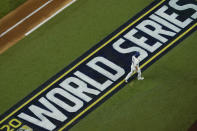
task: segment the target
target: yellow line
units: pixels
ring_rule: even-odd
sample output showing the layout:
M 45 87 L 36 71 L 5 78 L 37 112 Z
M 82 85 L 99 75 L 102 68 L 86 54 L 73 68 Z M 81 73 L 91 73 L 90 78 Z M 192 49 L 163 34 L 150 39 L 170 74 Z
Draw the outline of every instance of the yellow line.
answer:
M 164 2 L 166 0 L 163 0 L 160 2 L 155 6 L 148 11 L 136 20 L 130 24 L 125 28 L 119 32 L 119 33 L 114 36 L 104 44 L 97 49 L 89 55 L 74 66 L 62 75 L 49 85 L 41 91 L 39 92 L 31 98 L 26 102 L 16 109 L 11 113 L 3 119 L 0 121 L 0 125 L 2 123 L 14 114 L 25 106 L 34 99 L 45 91 L 49 88 L 55 83 L 65 76 L 73 70 L 78 66 L 81 64 L 93 55 L 104 47 L 109 43 L 112 41 L 126 30 L 136 23 L 142 18 L 152 11 Z
M 96 104 L 104 98 L 118 87 L 125 81 L 123 80 L 120 82 L 115 86 L 107 92 L 93 103 L 79 114 L 74 118 L 66 124 L 66 125 L 59 129 L 59 131 L 62 131 L 64 129 L 76 120 L 86 112 L 90 109 Z M 162 0 L 162 1 L 157 4 L 157 5 L 152 8 L 147 12 L 140 17 L 125 28 L 116 35 L 113 37 L 99 48 L 96 50 L 94 51 L 96 52 L 102 48 L 117 37 L 118 36 L 121 34 L 133 25 L 138 22 L 138 21 L 149 13 L 163 3 L 165 0 Z M 87 58 L 88 59 L 91 55 L 92 57 L 91 53 L 89 57 L 88 55 L 85 59 Z
M 169 44 L 155 55 L 141 66 L 141 68 L 142 68 L 147 65 L 147 64 L 158 56 L 167 49 L 171 46 L 178 40 L 181 38 L 190 31 L 197 26 L 197 23 L 195 24 L 182 34 Z
M 90 109 L 96 104 L 109 94 L 113 91 L 125 81 L 123 80 L 115 86 L 107 92 L 93 103 L 88 107 L 84 110 L 78 115 L 70 121 L 63 127 L 58 131 L 61 131 L 71 124 L 72 123 L 82 115 Z
M 79 114 L 74 118 L 66 124 L 66 125 L 59 129 L 59 131 L 61 131 L 67 127 L 77 119 L 90 109 L 100 101 L 113 91 L 122 84 L 125 80 L 124 79 L 115 86 L 107 92 L 93 103 Z M 159 55 L 171 46 L 178 40 L 181 38 L 190 31 L 197 26 L 197 23 L 195 24 L 190 28 L 178 37 L 164 48 L 150 59 L 145 63 L 144 64 L 139 67 L 142 68 L 145 66 Z M 131 74 L 133 75 L 136 73 Z

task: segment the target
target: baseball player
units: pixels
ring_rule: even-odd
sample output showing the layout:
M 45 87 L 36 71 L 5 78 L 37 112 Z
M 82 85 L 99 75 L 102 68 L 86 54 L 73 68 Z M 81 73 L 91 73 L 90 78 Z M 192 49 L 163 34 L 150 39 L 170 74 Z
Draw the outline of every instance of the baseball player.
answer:
M 140 56 L 139 52 L 136 52 L 132 57 L 131 70 L 128 74 L 125 79 L 126 84 L 127 83 L 129 78 L 130 78 L 133 72 L 136 71 L 138 74 L 138 80 L 142 80 L 145 78 L 141 76 L 141 68 L 140 70 L 139 65 L 140 59 L 138 57 Z

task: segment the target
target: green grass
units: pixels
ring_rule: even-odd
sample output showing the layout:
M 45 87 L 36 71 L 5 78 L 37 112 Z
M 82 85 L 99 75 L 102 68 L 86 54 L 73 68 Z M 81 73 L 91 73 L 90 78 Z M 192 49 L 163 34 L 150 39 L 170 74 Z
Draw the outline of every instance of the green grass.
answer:
M 196 68 L 197 62 L 195 58 L 197 46 L 195 43 L 197 33 L 195 33 L 170 52 L 147 70 L 142 74 L 146 77 L 144 81 L 135 81 L 130 83 L 123 89 L 116 94 L 106 102 L 89 115 L 89 116 L 82 120 L 75 126 L 70 131 L 92 131 L 90 130 L 99 131 L 103 130 L 110 131 L 168 131 L 186 131 L 189 127 L 197 118 L 197 107 L 196 103 L 197 97 L 196 93 L 197 91 L 196 84 L 197 86 L 197 72 Z
M 1 18 L 10 12 L 15 9 L 19 6 L 26 1 L 28 0 L 1 0 L 0 3 L 0 18 Z
M 2 92 L 0 99 L 7 99 L 0 103 L 0 114 L 6 110 L 26 95 L 28 95 L 32 90 L 36 88 L 62 69 L 105 37 L 125 22 L 142 9 L 139 7 L 135 9 L 130 6 L 125 3 L 129 3 L 129 0 L 119 1 L 110 0 L 107 2 L 103 0 L 98 1 L 92 0 L 80 0 L 72 6 L 62 13 L 57 16 L 31 35 L 22 40 L 17 44 L 11 48 L 6 52 L 0 56 L 0 60 L 3 62 L 0 66 L 1 73 L 0 77 L 1 81 L 0 83 L 0 87 L 6 87 L 10 90 L 5 90 L 4 88 L 0 88 L 0 92 Z M 142 0 L 138 1 L 138 5 L 144 4 L 144 7 L 152 1 L 143 2 Z M 12 97 L 6 98 L 7 94 L 16 97 Z M 124 8 L 124 10 L 117 10 L 117 8 Z M 105 13 L 107 9 L 110 12 Z M 134 4 L 134 2 L 130 2 L 130 4 Z M 105 6 L 102 4 L 105 3 Z
M 139 0 L 135 1 L 127 0 L 80 0 L 57 16 L 32 34 L 21 41 L 2 55 L 0 57 L 0 66 L 0 115 L 39 86 L 70 63 L 97 43 L 149 4 L 152 0 Z M 191 125 L 193 121 L 197 119 L 197 105 L 195 105 L 197 98 L 196 91 L 197 93 L 197 68 L 196 70 L 197 61 L 195 57 L 197 54 L 196 50 L 197 33 L 194 33 L 171 51 L 142 74 L 146 77 L 144 81 L 135 81 L 130 83 L 91 113 L 71 129 L 71 131 L 131 131 L 185 131 Z

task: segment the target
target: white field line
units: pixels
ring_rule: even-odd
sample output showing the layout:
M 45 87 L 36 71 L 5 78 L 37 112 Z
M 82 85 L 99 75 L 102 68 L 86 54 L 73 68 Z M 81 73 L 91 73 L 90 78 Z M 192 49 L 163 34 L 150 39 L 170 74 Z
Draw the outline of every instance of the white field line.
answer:
M 18 22 L 13 26 L 11 27 L 1 34 L 0 33 L 0 38 L 16 27 L 20 24 L 22 23 L 33 15 L 39 11 L 47 5 L 53 1 L 54 0 L 50 0 L 48 1 L 43 5 L 37 9 L 27 16 Z
M 62 11 L 66 8 L 68 7 L 75 2 L 76 2 L 76 0 L 72 0 L 71 2 L 66 5 L 62 8 L 58 10 L 58 11 L 51 16 L 46 19 L 35 27 L 26 33 L 25 36 L 27 36 L 40 27 L 51 19 Z

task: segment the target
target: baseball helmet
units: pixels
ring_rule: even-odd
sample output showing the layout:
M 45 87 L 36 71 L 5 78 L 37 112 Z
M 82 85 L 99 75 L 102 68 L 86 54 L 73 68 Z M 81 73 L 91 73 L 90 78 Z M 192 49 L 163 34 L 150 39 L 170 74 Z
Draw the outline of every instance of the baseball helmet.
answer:
M 135 57 L 139 57 L 140 55 L 139 51 L 138 53 L 137 51 L 134 55 Z

